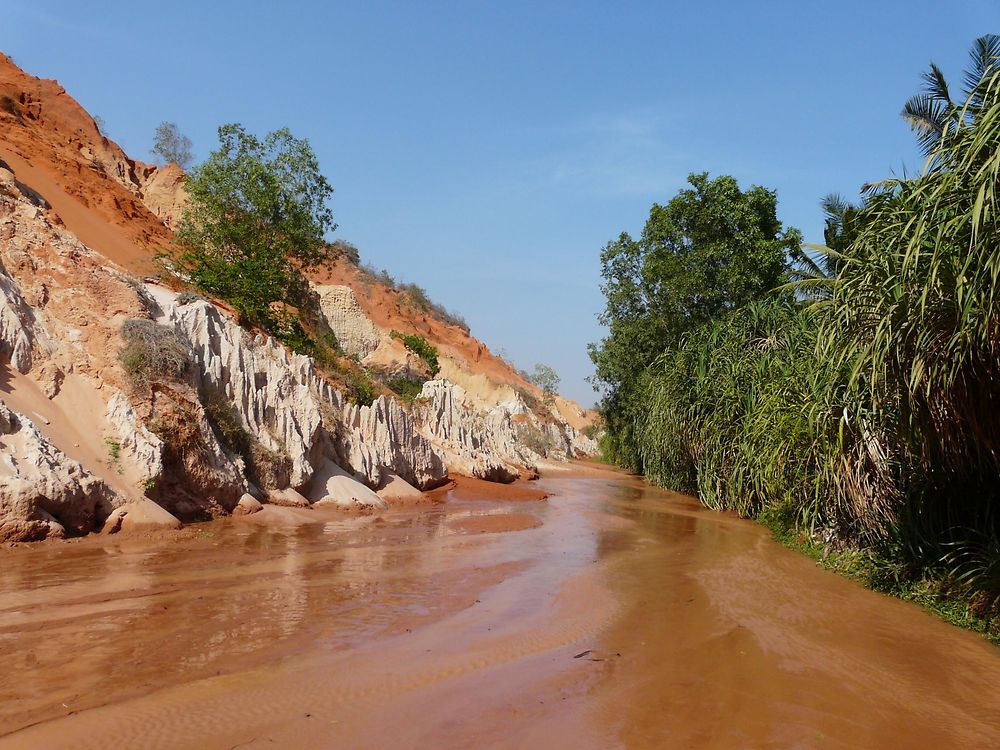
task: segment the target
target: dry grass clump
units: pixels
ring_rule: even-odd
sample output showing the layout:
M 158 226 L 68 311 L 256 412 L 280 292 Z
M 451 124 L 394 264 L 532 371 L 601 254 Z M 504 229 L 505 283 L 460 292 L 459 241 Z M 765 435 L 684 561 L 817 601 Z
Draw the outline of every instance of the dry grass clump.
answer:
M 134 318 L 124 322 L 120 334 L 125 344 L 119 353 L 119 359 L 129 383 L 134 389 L 146 389 L 155 382 L 179 382 L 185 379 L 190 367 L 192 357 L 189 345 L 183 337 L 173 329 L 146 319 Z

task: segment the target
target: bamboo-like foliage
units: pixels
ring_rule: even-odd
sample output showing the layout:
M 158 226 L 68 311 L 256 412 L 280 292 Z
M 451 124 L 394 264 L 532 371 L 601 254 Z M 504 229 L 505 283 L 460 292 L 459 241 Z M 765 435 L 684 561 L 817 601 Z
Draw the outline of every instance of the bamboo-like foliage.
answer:
M 998 221 L 1000 171 L 1000 79 L 994 76 L 987 87 L 978 92 L 976 122 L 946 135 L 932 155 L 925 175 L 911 180 L 892 180 L 873 186 L 861 216 L 861 231 L 842 263 L 822 331 L 826 352 L 850 373 L 845 394 L 848 402 L 861 405 L 860 421 L 895 467 L 885 479 L 894 483 L 896 494 L 916 504 L 925 518 L 931 504 L 939 530 L 981 524 L 989 505 L 996 501 L 1000 456 L 1000 305 L 997 282 L 1000 275 L 1000 225 Z M 896 517 L 890 512 L 873 525 L 885 531 Z
M 965 106 L 976 106 L 976 116 L 955 115 L 959 126 L 944 132 L 921 177 L 887 181 L 871 187 L 852 221 L 857 234 L 835 257 L 834 274 L 813 274 L 794 301 L 783 295 L 748 305 L 699 328 L 653 362 L 640 382 L 641 404 L 629 429 L 648 477 L 654 482 L 698 494 L 707 505 L 755 516 L 765 510 L 788 509 L 805 528 L 827 527 L 841 537 L 900 555 L 915 570 L 937 567 L 962 583 L 1000 593 L 1000 211 L 1000 76 L 985 76 Z
M 816 357 L 817 324 L 811 312 L 792 302 L 777 298 L 748 305 L 720 322 L 695 331 L 677 350 L 667 352 L 652 366 L 648 378 L 645 417 L 640 428 L 644 464 L 651 480 L 697 493 L 708 506 L 754 515 L 766 506 L 777 503 L 796 508 L 802 521 L 811 526 L 822 520 L 822 498 L 829 490 L 815 481 L 822 456 L 829 450 L 813 431 L 815 391 L 826 391 Z

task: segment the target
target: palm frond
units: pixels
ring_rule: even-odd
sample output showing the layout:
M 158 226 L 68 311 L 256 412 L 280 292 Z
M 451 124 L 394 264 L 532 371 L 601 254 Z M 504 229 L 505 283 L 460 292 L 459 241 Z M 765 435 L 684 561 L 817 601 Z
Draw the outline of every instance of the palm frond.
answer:
M 920 148 L 925 155 L 930 155 L 938 145 L 948 126 L 952 113 L 949 104 L 934 96 L 925 93 L 912 96 L 904 105 L 901 115 L 909 124 L 911 128 L 917 135 Z
M 947 106 L 952 105 L 952 102 L 946 78 L 940 68 L 935 64 L 931 62 L 929 70 L 925 71 L 921 76 L 924 82 L 924 94 L 929 97 Z
M 979 98 L 981 85 L 1000 70 L 1000 35 L 990 34 L 977 38 L 971 48 L 969 65 L 964 74 L 964 92 L 967 98 Z

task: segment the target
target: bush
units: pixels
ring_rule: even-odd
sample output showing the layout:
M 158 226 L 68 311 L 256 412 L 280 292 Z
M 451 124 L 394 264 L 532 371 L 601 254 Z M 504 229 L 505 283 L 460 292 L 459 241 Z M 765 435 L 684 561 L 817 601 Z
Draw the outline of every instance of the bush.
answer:
M 121 336 L 125 344 L 119 353 L 119 360 L 131 385 L 135 388 L 144 388 L 155 382 L 175 382 L 184 380 L 191 362 L 191 352 L 186 340 L 174 330 L 146 319 L 129 319 L 122 325 Z
M 357 247 L 351 243 L 341 239 L 332 242 L 330 246 L 334 257 L 339 259 L 342 258 L 354 266 L 358 266 L 360 261 L 360 255 Z
M 408 349 L 419 356 L 429 367 L 432 375 L 436 375 L 440 369 L 437 349 L 432 345 L 422 336 L 415 334 L 407 335 L 393 329 L 390 335 L 393 338 L 400 340 L 404 345 Z
M 427 381 L 403 377 L 399 377 L 391 379 L 386 383 L 387 387 L 406 401 L 412 401 L 420 395 L 423 385 Z
M 555 448 L 555 444 L 552 438 L 548 434 L 541 430 L 530 425 L 519 425 L 517 432 L 519 443 L 540 456 L 545 457 Z
M 378 396 L 378 387 L 365 371 L 352 371 L 347 372 L 346 379 L 347 390 L 346 395 L 348 400 L 360 406 L 370 406 Z

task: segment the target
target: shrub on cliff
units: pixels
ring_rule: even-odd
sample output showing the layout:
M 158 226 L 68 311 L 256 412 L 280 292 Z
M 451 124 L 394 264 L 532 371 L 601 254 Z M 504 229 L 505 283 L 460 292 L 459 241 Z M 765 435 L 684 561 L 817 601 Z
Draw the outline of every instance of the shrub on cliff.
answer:
M 542 363 L 536 363 L 533 373 L 529 374 L 527 379 L 533 384 L 541 389 L 543 393 L 543 403 L 548 410 L 552 410 L 555 406 L 555 399 L 560 381 L 560 377 L 553 368 Z
M 197 287 L 230 303 L 244 322 L 256 325 L 277 336 L 300 329 L 297 310 L 308 305 L 306 282 L 302 271 L 321 264 L 335 253 L 323 236 L 335 228 L 328 202 L 333 190 L 320 171 L 317 158 L 306 140 L 294 138 L 287 129 L 278 130 L 260 139 L 246 132 L 241 125 L 231 124 L 219 128 L 220 147 L 192 172 L 186 186 L 190 197 L 178 231 L 178 246 L 171 259 L 178 271 L 188 276 Z
M 408 349 L 419 356 L 429 367 L 432 375 L 436 375 L 440 369 L 437 349 L 432 345 L 422 336 L 415 334 L 404 334 L 398 331 L 394 330 L 390 334 L 392 338 L 400 340 L 404 345 Z
M 388 388 L 399 396 L 406 402 L 411 402 L 419 396 L 422 390 L 424 380 L 405 377 L 397 377 L 389 380 L 385 383 Z
M 119 359 L 130 385 L 134 388 L 144 388 L 157 381 L 178 381 L 184 378 L 191 361 L 191 353 L 188 345 L 182 336 L 172 329 L 146 319 L 128 319 L 122 326 L 120 333 L 125 345 L 119 353 Z

